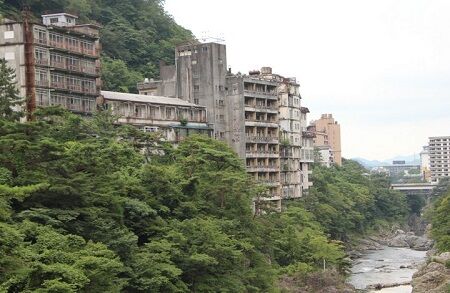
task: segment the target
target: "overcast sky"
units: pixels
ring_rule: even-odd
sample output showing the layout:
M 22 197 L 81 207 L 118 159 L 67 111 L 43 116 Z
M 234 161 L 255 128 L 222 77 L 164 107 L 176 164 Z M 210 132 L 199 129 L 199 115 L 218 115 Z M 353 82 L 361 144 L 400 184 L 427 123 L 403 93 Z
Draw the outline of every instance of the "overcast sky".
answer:
M 444 0 L 290 0 L 267 1 L 263 0 L 166 0 L 166 9 L 179 24 L 190 29 L 199 39 L 206 30 L 208 35 L 224 37 L 227 47 L 227 61 L 233 72 L 245 72 L 265 66 L 271 66 L 276 74 L 296 77 L 301 84 L 302 104 L 310 109 L 309 120 L 318 119 L 321 113 L 332 113 L 341 125 L 343 157 L 363 157 L 369 159 L 386 159 L 399 155 L 418 154 L 427 142 L 429 136 L 450 135 L 450 0 Z

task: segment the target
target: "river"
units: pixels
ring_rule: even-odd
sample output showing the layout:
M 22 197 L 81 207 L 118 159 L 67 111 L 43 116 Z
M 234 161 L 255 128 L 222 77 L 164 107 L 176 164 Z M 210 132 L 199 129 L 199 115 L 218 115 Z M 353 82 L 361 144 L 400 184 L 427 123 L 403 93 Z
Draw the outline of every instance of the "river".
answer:
M 369 251 L 360 258 L 356 259 L 351 271 L 349 282 L 358 289 L 364 289 L 369 285 L 399 283 L 403 283 L 411 280 L 414 273 L 417 269 L 417 265 L 426 260 L 426 251 L 418 251 L 407 248 L 399 248 L 383 246 L 381 250 L 375 250 Z M 413 288 L 409 285 L 404 286 L 399 286 L 391 288 L 387 288 L 372 292 L 381 292 L 410 293 Z M 406 268 L 399 268 L 401 266 Z

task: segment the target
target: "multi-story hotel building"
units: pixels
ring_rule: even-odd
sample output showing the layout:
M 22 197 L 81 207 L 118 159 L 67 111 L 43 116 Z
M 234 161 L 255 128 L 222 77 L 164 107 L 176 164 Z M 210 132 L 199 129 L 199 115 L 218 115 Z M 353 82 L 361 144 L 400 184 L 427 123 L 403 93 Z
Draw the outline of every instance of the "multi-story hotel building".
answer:
M 292 78 L 286 78 L 272 73 L 272 69 L 268 67 L 253 71 L 246 75 L 231 73 L 226 64 L 226 46 L 222 44 L 195 42 L 176 47 L 175 65 L 161 65 L 161 80 L 147 80 L 137 86 L 142 95 L 164 95 L 184 100 L 194 104 L 205 106 L 208 113 L 208 122 L 214 130 L 214 136 L 231 146 L 245 162 L 248 172 L 255 180 L 267 186 L 268 193 L 264 200 L 273 202 L 276 207 L 280 209 L 282 200 L 301 197 L 311 184 L 309 180 L 309 164 L 313 162 L 313 132 L 307 131 L 306 114 L 309 112 L 307 108 L 301 107 L 299 89 L 299 84 Z
M 429 148 L 429 154 L 431 177 L 431 182 L 439 182 L 440 179 L 446 177 L 450 177 L 450 136 L 441 136 L 437 137 L 430 137 L 428 146 Z
M 26 18 L 23 22 L 4 19 L 0 25 L 0 58 L 6 58 L 9 66 L 15 69 L 20 95 L 27 98 L 27 112 L 32 113 L 36 107 L 43 106 L 60 105 L 74 112 L 87 114 L 96 110 L 96 100 L 100 93 L 100 64 L 99 59 L 100 51 L 98 26 L 91 24 L 76 25 L 76 16 L 64 13 L 42 15 L 42 23 L 35 23 Z

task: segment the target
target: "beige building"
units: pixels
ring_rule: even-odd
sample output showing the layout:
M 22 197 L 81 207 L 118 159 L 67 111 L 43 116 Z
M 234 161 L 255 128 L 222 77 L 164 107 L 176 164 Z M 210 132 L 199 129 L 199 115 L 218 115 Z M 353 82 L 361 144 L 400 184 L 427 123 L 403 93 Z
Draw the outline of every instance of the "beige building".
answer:
M 100 51 L 98 26 L 90 24 L 76 25 L 77 17 L 66 13 L 42 15 L 42 23 L 34 23 L 27 20 L 23 21 L 16 21 L 4 19 L 0 25 L 0 58 L 5 58 L 16 73 L 17 84 L 19 88 L 20 95 L 28 98 L 26 107 L 29 113 L 33 112 L 37 106 L 44 106 L 60 105 L 74 112 L 87 114 L 96 110 L 96 100 L 100 92 Z
M 331 114 L 322 114 L 321 118 L 310 123 L 313 128 L 315 133 L 314 144 L 315 147 L 329 146 L 331 147 L 332 157 L 334 162 L 338 165 L 342 165 L 341 147 L 341 143 L 340 126 L 337 121 L 336 122 Z

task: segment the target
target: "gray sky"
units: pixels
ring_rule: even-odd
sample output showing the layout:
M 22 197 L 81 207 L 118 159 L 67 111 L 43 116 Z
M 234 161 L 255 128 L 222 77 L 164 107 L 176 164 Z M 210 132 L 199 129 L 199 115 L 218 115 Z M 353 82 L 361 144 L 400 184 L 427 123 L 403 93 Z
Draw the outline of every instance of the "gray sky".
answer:
M 444 0 L 291 0 L 266 1 L 262 0 L 166 0 L 166 9 L 179 24 L 191 30 L 199 38 L 206 30 L 208 35 L 222 37 L 226 40 L 228 65 L 235 72 L 245 72 L 265 66 L 271 66 L 275 72 L 285 76 L 295 76 L 301 85 L 302 103 L 310 109 L 309 120 L 318 119 L 321 113 L 332 113 L 341 125 L 343 157 L 361 157 L 372 159 L 386 159 L 397 155 L 419 153 L 429 136 L 450 135 L 450 0 Z

